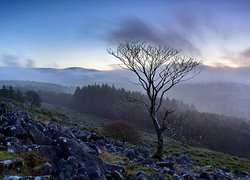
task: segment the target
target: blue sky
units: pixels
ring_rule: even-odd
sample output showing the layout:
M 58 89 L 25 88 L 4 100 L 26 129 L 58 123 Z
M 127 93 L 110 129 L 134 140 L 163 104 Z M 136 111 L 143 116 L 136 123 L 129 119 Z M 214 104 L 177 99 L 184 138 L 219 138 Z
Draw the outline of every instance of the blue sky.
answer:
M 205 64 L 215 66 L 223 66 L 223 65 L 236 67 L 250 65 L 250 1 L 246 0 L 178 0 L 136 0 L 39 0 L 0 0 L 0 66 L 45 67 L 56 67 L 61 68 L 73 66 L 102 69 L 109 69 L 118 62 L 106 53 L 106 48 L 110 46 L 115 46 L 114 42 L 131 38 L 140 38 L 155 43 L 163 43 L 178 49 L 183 49 L 183 54 L 203 59 Z

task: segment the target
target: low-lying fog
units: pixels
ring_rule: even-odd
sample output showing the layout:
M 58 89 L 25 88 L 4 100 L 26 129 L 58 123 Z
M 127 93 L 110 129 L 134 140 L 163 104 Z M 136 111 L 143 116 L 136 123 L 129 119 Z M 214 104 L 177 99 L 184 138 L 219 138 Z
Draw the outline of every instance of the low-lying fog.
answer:
M 191 80 L 177 86 L 170 92 L 169 97 L 181 99 L 185 102 L 194 104 L 197 110 L 205 112 L 211 112 L 228 115 L 248 118 L 250 115 L 250 72 L 250 68 L 243 68 L 215 67 L 201 66 L 201 73 Z M 83 86 L 88 84 L 101 83 L 107 83 L 111 85 L 113 84 L 118 87 L 124 87 L 125 89 L 140 90 L 140 87 L 129 82 L 136 82 L 136 77 L 131 72 L 124 70 L 101 71 L 92 69 L 76 68 L 57 69 L 47 68 L 22 68 L 0 67 L 0 80 L 11 80 L 34 81 L 59 84 L 65 86 Z

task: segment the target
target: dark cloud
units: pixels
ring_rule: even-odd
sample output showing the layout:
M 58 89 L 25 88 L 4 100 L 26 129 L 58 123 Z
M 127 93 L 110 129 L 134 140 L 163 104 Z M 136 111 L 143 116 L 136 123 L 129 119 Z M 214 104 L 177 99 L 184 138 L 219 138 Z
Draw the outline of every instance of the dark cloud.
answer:
M 112 31 L 107 35 L 107 39 L 112 42 L 122 41 L 130 39 L 143 39 L 143 40 L 155 43 L 160 43 L 162 42 L 160 38 L 154 30 L 153 31 L 152 25 L 147 24 L 141 20 L 140 19 L 132 18 L 131 19 L 127 19 L 119 24 L 117 29 L 116 29 Z
M 153 25 L 142 20 L 137 18 L 132 18 L 134 19 L 127 19 L 121 22 L 116 29 L 111 31 L 107 33 L 106 39 L 110 42 L 118 42 L 130 39 L 140 39 L 153 43 L 160 44 L 164 44 L 175 48 L 182 49 L 186 51 L 196 55 L 200 55 L 200 51 L 199 50 L 191 41 L 191 40 L 190 36 L 187 36 L 183 33 L 179 31 L 175 31 L 174 29 L 165 27 L 166 30 L 162 31 L 157 28 Z
M 1 60 L 4 65 L 4 66 L 11 67 L 20 67 L 20 58 L 16 56 L 7 54 L 5 54 L 1 56 Z
M 238 53 L 237 57 L 236 61 L 237 59 L 238 64 L 243 65 L 249 66 L 250 64 L 250 48 L 248 48 Z
M 182 32 L 190 36 L 190 35 L 194 36 L 198 36 L 200 38 L 202 37 L 202 33 L 201 24 L 199 19 L 195 13 L 191 11 L 185 11 L 185 13 L 183 12 L 178 12 L 176 15 L 176 22 L 179 26 Z
M 249 48 L 247 49 L 246 49 L 240 53 L 242 57 L 246 59 L 250 59 L 250 48 Z
M 2 62 L 3 66 L 10 67 L 24 67 L 31 68 L 35 67 L 35 61 L 31 59 L 25 59 L 24 57 L 10 54 L 4 54 L 0 56 L 0 61 Z
M 30 68 L 34 68 L 35 66 L 35 61 L 31 59 L 27 59 L 26 62 L 26 67 Z

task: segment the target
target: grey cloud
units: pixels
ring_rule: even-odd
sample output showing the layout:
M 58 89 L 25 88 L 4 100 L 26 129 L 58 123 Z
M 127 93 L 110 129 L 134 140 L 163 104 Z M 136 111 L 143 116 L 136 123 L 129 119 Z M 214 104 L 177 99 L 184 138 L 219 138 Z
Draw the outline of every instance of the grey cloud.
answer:
M 250 66 L 250 47 L 248 48 L 247 48 L 241 51 L 236 52 L 232 52 L 225 50 L 224 50 L 223 54 L 226 54 L 220 58 L 230 61 L 234 64 L 236 64 L 242 66 Z
M 136 18 L 132 19 L 128 19 L 121 22 L 115 30 L 108 32 L 107 37 L 106 35 L 106 40 L 113 42 L 117 42 L 130 39 L 140 39 L 151 42 L 151 43 L 164 44 L 175 48 L 182 49 L 183 49 L 188 52 L 193 54 L 200 55 L 200 51 L 199 50 L 191 41 L 190 36 L 186 36 L 184 33 L 176 31 L 173 29 L 166 27 L 164 32 L 161 31 L 153 25 L 146 22 L 140 19 Z
M 35 66 L 35 61 L 31 59 L 27 59 L 26 62 L 26 67 L 30 68 L 34 68 Z
M 250 59 L 250 48 L 246 49 L 245 50 L 241 52 L 241 56 L 244 58 Z
M 157 33 L 153 31 L 153 30 L 149 24 L 147 24 L 139 19 L 133 18 L 134 19 L 130 18 L 132 19 L 127 19 L 118 25 L 118 28 L 110 32 L 107 36 L 108 41 L 117 42 L 130 39 L 140 39 L 148 41 L 155 43 L 157 43 L 161 42 L 160 36 L 159 38 L 157 34 Z
M 4 65 L 4 66 L 11 67 L 20 67 L 20 58 L 16 56 L 7 54 L 5 54 L 1 56 L 1 60 Z
M 248 48 L 244 50 L 240 52 L 239 51 L 238 58 L 239 59 L 237 59 L 239 64 L 244 65 L 245 65 L 249 66 L 250 64 L 250 48 Z

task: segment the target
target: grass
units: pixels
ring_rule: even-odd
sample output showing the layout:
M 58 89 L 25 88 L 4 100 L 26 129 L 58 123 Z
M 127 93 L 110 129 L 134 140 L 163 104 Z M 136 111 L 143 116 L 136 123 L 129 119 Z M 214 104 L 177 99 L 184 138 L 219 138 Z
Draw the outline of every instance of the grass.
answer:
M 8 104 L 8 108 L 19 107 L 31 113 L 32 117 L 35 119 L 41 120 L 46 123 L 51 122 L 56 122 L 64 126 L 76 126 L 81 129 L 85 129 L 92 130 L 100 134 L 103 134 L 102 128 L 103 124 L 110 122 L 110 120 L 96 116 L 80 113 L 73 110 L 68 109 L 60 107 L 60 108 L 49 105 L 44 105 L 40 108 L 31 108 L 15 102 L 5 100 Z M 201 166 L 208 165 L 212 165 L 217 168 L 220 167 L 227 167 L 233 170 L 239 169 L 244 170 L 250 172 L 250 159 L 241 158 L 218 152 L 209 150 L 204 148 L 200 148 L 188 146 L 179 143 L 174 140 L 169 138 L 164 138 L 164 154 L 170 154 L 178 156 L 179 155 L 184 154 Z M 101 155 L 104 160 L 115 163 L 123 161 L 128 174 L 136 173 L 141 170 L 149 171 L 149 174 L 153 175 L 155 172 L 151 169 L 144 167 L 136 165 L 131 164 L 123 157 L 118 157 L 105 153 Z M 144 132 L 141 132 L 142 144 L 147 146 L 151 148 L 152 152 L 156 150 L 151 147 L 156 147 L 156 135 Z M 88 127 L 82 126 L 79 122 L 75 122 L 74 119 L 81 119 L 86 122 L 93 123 L 95 127 Z M 13 156 L 17 156 L 17 154 L 7 154 L 0 150 L 0 159 L 4 157 L 8 158 L 12 158 Z
M 102 159 L 112 164 L 120 165 L 124 165 L 123 166 L 125 170 L 125 173 L 126 179 L 135 179 L 136 174 L 141 171 L 144 171 L 147 175 L 149 179 L 155 179 L 155 176 L 160 173 L 156 171 L 149 167 L 146 167 L 138 164 L 134 164 L 130 162 L 129 162 L 128 158 L 124 156 L 120 156 L 111 154 L 106 151 L 102 151 L 98 156 Z M 165 174 L 160 174 L 163 176 L 168 179 L 169 177 L 169 175 Z
M 0 178 L 3 179 L 3 177 L 8 175 L 25 176 L 35 175 L 39 175 L 39 173 L 34 170 L 44 164 L 44 163 L 49 161 L 47 158 L 35 152 L 31 152 L 13 153 L 9 153 L 5 151 L 0 151 L 0 161 L 5 160 L 10 160 L 15 158 L 19 158 L 23 159 L 24 163 L 19 168 L 22 170 L 19 172 L 17 172 L 15 168 L 18 168 L 16 167 L 12 169 L 6 169 L 4 168 L 0 169 Z
M 243 170 L 250 172 L 250 160 L 245 158 L 241 158 L 223 153 L 218 152 L 209 150 L 204 148 L 191 147 L 191 146 L 184 145 L 174 140 L 169 138 L 165 138 L 164 141 L 164 154 L 170 154 L 175 155 L 177 156 L 182 154 L 186 155 L 192 160 L 196 162 L 199 166 L 212 165 L 216 168 L 222 167 L 226 167 L 232 170 L 240 169 Z M 150 147 L 156 147 L 156 136 L 153 134 L 146 133 L 142 133 L 142 143 L 147 146 Z M 156 149 L 152 149 L 154 153 Z

